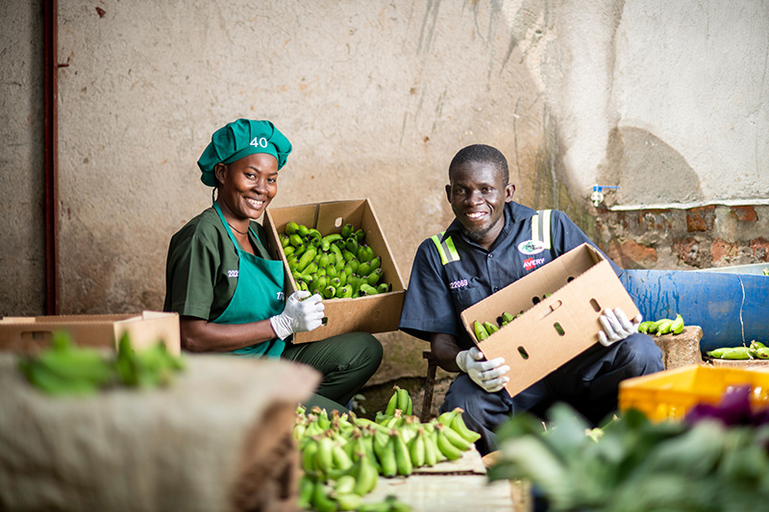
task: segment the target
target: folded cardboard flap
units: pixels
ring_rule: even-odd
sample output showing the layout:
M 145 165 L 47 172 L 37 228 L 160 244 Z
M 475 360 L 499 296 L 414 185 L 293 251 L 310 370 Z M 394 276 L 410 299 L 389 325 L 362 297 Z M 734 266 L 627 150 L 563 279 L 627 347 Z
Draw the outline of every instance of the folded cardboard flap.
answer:
M 588 244 L 583 244 L 467 309 L 461 315 L 464 326 L 474 339 L 472 327 L 475 320 L 496 323 L 496 319 L 505 311 L 511 314 L 524 313 L 478 344 L 488 359 L 503 357 L 511 369 L 511 379 L 506 388 L 512 396 L 544 377 L 597 342 L 601 325 L 598 319 L 603 309 L 621 307 L 630 319 L 638 315 L 638 309 L 619 280 L 610 264 L 601 254 Z
M 68 331 L 76 345 L 104 348 L 115 348 L 123 332 L 128 332 L 134 348 L 141 349 L 162 340 L 171 354 L 180 354 L 179 314 L 153 311 L 145 311 L 140 314 L 64 315 L 29 317 L 5 317 L 0 320 L 0 350 L 19 352 L 31 352 L 49 347 L 53 333 L 60 330 Z
M 310 332 L 295 334 L 293 343 L 304 343 L 323 339 L 340 334 L 357 331 L 376 333 L 397 330 L 405 292 L 405 286 L 379 222 L 368 199 L 326 202 L 290 207 L 268 209 L 265 216 L 264 225 L 267 235 L 270 255 L 284 263 L 286 295 L 296 292 L 298 287 L 289 269 L 287 260 L 280 245 L 280 234 L 285 233 L 286 224 L 291 221 L 318 229 L 324 236 L 333 233 L 339 233 L 345 224 L 350 223 L 357 229 L 362 229 L 365 234 L 365 241 L 380 258 L 384 281 L 390 283 L 392 287 L 390 292 L 364 297 L 342 299 L 338 298 L 323 301 L 328 320 L 326 324 Z

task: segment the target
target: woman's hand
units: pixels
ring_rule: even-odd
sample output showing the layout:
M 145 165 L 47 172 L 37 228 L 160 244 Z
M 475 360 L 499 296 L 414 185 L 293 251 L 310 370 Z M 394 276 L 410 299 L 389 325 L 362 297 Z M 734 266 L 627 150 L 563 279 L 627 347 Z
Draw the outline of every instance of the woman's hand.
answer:
M 325 307 L 319 294 L 310 295 L 310 291 L 300 290 L 288 297 L 284 310 L 281 314 L 270 318 L 270 322 L 276 335 L 282 340 L 295 333 L 313 330 L 321 325 Z

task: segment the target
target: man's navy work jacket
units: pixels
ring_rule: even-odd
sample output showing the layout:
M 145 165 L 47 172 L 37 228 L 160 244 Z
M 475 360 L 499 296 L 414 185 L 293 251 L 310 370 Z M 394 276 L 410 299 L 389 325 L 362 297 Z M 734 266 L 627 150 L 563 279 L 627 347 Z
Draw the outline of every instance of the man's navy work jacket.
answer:
M 490 249 L 485 249 L 462 234 L 462 225 L 455 219 L 446 231 L 423 241 L 418 248 L 412 268 L 399 323 L 399 329 L 418 338 L 429 341 L 432 333 L 452 334 L 461 348 L 470 348 L 474 343 L 462 324 L 460 312 L 583 243 L 597 247 L 563 212 L 555 210 L 538 211 L 514 202 L 505 203 L 505 223 L 502 231 Z M 618 276 L 623 271 L 607 257 Z

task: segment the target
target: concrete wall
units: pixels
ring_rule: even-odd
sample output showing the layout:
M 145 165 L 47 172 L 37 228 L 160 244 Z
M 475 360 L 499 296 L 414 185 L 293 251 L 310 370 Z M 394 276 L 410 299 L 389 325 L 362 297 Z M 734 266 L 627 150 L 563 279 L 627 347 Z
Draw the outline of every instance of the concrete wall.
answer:
M 165 253 L 170 235 L 210 203 L 210 190 L 201 184 L 195 163 L 215 128 L 239 117 L 272 119 L 296 147 L 280 177 L 275 207 L 341 199 L 370 197 L 405 279 L 419 241 L 443 229 L 452 218 L 443 191 L 449 159 L 464 145 L 480 142 L 496 145 L 508 156 L 517 200 L 533 207 L 563 208 L 624 264 L 661 268 L 690 268 L 691 262 L 677 256 L 672 237 L 654 237 L 641 219 L 661 213 L 678 229 L 691 208 L 720 203 L 747 206 L 761 219 L 769 192 L 769 132 L 767 62 L 769 51 L 769 0 L 747 0 L 729 8 L 723 2 L 641 0 L 373 1 L 231 1 L 185 0 L 131 2 L 60 0 L 58 22 L 59 73 L 60 255 L 61 313 L 119 313 L 163 306 Z M 39 10 L 17 0 L 0 5 L 0 100 L 2 120 L 0 144 L 0 236 L 0 314 L 43 314 L 42 207 L 42 24 Z M 379 379 L 422 370 L 421 345 L 405 335 L 387 334 L 387 357 Z M 752 223 L 734 222 L 722 240 L 749 248 L 763 219 Z M 593 183 L 615 186 L 598 210 L 588 201 Z M 760 261 L 767 252 L 743 250 L 738 259 Z M 718 232 L 695 232 L 709 248 Z M 658 259 L 641 257 L 650 248 Z
M 29 2 L 0 2 L 0 315 L 18 315 L 41 314 L 45 305 L 45 280 L 43 194 L 44 137 L 43 94 L 43 61 L 42 13 L 39 6 Z

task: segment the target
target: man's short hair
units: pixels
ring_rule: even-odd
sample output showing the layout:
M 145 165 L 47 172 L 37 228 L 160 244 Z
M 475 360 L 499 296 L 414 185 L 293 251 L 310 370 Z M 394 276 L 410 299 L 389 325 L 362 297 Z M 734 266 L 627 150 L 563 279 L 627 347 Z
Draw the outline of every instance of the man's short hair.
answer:
M 489 163 L 495 166 L 498 170 L 502 172 L 503 183 L 507 185 L 509 181 L 509 172 L 507 160 L 503 154 L 496 148 L 482 144 L 475 144 L 462 148 L 453 158 L 449 166 L 449 181 L 451 181 L 453 171 L 455 167 L 468 162 Z

